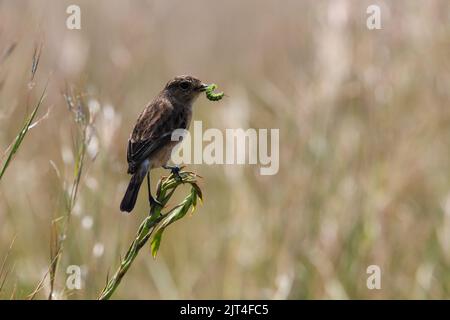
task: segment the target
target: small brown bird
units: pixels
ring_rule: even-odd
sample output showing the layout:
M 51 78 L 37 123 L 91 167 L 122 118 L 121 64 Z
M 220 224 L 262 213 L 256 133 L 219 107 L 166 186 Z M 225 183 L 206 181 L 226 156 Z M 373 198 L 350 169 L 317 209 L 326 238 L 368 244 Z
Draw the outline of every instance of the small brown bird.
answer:
M 183 75 L 176 77 L 167 83 L 165 87 L 155 98 L 142 112 L 138 118 L 132 134 L 128 141 L 127 155 L 128 167 L 128 173 L 133 175 L 132 176 L 127 189 L 120 206 L 121 211 L 131 212 L 135 205 L 140 187 L 146 176 L 147 176 L 149 199 L 151 206 L 158 202 L 151 195 L 149 171 L 154 168 L 163 167 L 177 173 L 179 169 L 176 167 L 171 167 L 167 165 L 171 155 L 172 150 L 178 142 L 171 139 L 172 132 L 177 129 L 188 129 L 189 127 L 192 115 L 192 105 L 201 92 L 206 90 L 208 86 L 196 78 L 188 75 Z

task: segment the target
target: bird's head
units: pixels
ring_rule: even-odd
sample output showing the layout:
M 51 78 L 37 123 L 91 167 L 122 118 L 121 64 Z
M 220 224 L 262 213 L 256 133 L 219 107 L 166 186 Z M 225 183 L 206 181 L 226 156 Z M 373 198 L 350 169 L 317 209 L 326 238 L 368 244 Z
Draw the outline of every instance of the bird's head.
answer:
M 174 98 L 179 102 L 185 104 L 192 103 L 198 96 L 201 92 L 206 91 L 207 85 L 203 83 L 198 79 L 192 76 L 186 75 L 176 77 L 167 83 L 164 91 L 170 98 Z

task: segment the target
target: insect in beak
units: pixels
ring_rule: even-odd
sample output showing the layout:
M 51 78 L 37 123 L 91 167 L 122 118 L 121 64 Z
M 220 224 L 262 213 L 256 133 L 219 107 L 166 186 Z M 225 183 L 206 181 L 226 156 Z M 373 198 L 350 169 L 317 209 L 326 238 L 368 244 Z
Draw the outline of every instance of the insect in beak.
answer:
M 209 85 L 207 84 L 202 83 L 200 87 L 198 87 L 198 91 L 202 92 L 205 91 L 207 90 L 205 89 L 207 89 Z

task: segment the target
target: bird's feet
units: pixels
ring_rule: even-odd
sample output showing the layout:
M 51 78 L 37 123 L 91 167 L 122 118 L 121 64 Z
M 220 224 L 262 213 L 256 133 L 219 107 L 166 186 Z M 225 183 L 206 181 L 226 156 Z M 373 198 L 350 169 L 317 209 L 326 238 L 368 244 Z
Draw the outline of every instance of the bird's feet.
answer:
M 166 165 L 162 167 L 165 169 L 171 170 L 171 175 L 172 173 L 177 181 L 182 181 L 182 179 L 179 173 L 182 168 L 181 168 L 177 166 L 172 166 Z

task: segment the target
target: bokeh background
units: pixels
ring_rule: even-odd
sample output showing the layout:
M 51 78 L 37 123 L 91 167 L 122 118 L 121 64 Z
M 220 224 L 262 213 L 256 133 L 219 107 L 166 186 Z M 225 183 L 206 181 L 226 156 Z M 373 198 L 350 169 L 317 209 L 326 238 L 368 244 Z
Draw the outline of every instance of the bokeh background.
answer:
M 71 216 L 54 283 L 53 299 L 95 299 L 118 264 L 148 211 L 145 192 L 141 192 L 136 210 L 128 216 L 117 209 L 129 178 L 126 173 L 126 141 L 138 114 L 172 76 L 191 73 L 206 82 L 216 82 L 229 96 L 216 104 L 201 97 L 195 105 L 194 119 L 203 121 L 204 128 L 280 128 L 280 170 L 276 176 L 260 176 L 258 166 L 192 165 L 188 168 L 203 176 L 201 184 L 205 199 L 194 215 L 177 222 L 166 231 L 157 260 L 152 259 L 149 247 L 141 252 L 115 294 L 116 299 L 232 298 L 307 299 L 450 298 L 450 4 L 447 0 L 413 1 L 236 1 L 24 1 L 1 0 L 0 5 L 0 155 L 7 150 L 48 81 L 47 95 L 36 119 L 43 119 L 30 131 L 0 183 L 0 225 L 1 299 L 27 299 L 43 278 L 43 287 L 34 297 L 47 300 L 50 290 L 48 271 L 51 260 L 53 226 L 65 220 L 64 191 L 72 186 L 77 147 L 73 144 L 79 132 L 62 94 L 69 89 L 79 92 L 88 109 L 97 115 L 89 130 L 90 137 L 76 201 Z M 83 273 L 82 290 L 66 289 L 66 268 L 71 265 L 81 266 Z M 66 29 L 66 7 L 72 3 L 81 6 L 81 30 Z M 367 8 L 371 3 L 381 6 L 382 30 L 367 30 Z M 369 290 L 366 286 L 368 265 L 379 265 L 382 273 L 381 290 Z M 34 49 L 41 47 L 41 55 L 35 78 L 30 79 Z M 152 173 L 154 183 L 165 171 L 158 169 Z

